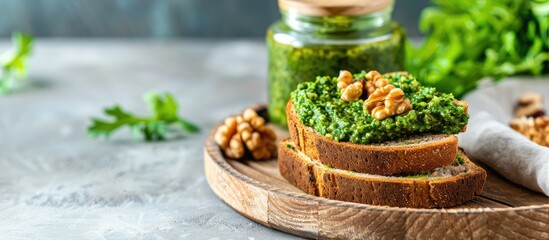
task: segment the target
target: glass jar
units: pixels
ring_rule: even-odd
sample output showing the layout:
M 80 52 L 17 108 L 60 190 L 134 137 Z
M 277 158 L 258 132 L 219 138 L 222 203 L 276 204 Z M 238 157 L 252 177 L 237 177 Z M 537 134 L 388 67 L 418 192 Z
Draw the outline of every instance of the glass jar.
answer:
M 386 72 L 403 70 L 405 34 L 403 28 L 391 20 L 391 15 L 393 4 L 393 0 L 350 0 L 328 1 L 288 0 L 278 0 L 282 18 L 271 26 L 267 33 L 267 40 L 269 60 L 268 107 L 270 120 L 275 124 L 285 127 L 286 123 L 285 107 L 292 91 L 302 82 L 315 80 L 316 76 L 337 76 L 340 70 L 348 70 L 354 73 L 364 70 L 376 70 L 380 72 Z

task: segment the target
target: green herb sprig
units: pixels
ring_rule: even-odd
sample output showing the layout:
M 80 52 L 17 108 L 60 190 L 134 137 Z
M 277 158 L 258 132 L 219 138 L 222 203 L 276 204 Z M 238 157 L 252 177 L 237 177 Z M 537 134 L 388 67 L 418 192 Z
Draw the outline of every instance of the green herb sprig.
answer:
M 14 88 L 17 81 L 22 79 L 26 76 L 27 70 L 27 59 L 31 52 L 33 44 L 33 39 L 31 35 L 30 35 L 17 32 L 12 34 L 12 38 L 13 48 L 4 53 L 0 57 L 0 67 L 2 71 L 0 73 L 0 94 L 5 94 L 10 92 Z
M 109 121 L 96 118 L 92 118 L 92 123 L 88 129 L 88 134 L 93 137 L 98 137 L 103 136 L 107 138 L 115 131 L 123 127 L 129 127 L 134 136 L 141 136 L 147 141 L 153 141 L 164 140 L 168 131 L 178 129 L 187 133 L 194 133 L 199 131 L 199 127 L 178 115 L 178 105 L 175 99 L 171 94 L 167 93 L 162 94 L 153 92 L 146 94 L 144 98 L 148 104 L 152 115 L 147 117 L 140 117 L 126 111 L 118 105 L 113 106 L 105 109 L 104 113 L 113 119 Z M 171 128 L 173 124 L 177 128 Z
M 497 80 L 510 75 L 539 75 L 549 73 L 549 0 L 473 0 L 469 1 L 453 0 L 432 0 L 435 6 L 427 8 L 422 12 L 420 23 L 420 30 L 427 34 L 426 40 L 418 47 L 408 44 L 406 69 L 427 85 L 433 86 L 442 91 L 452 93 L 457 97 L 461 97 L 470 90 L 474 89 L 481 78 L 488 76 Z

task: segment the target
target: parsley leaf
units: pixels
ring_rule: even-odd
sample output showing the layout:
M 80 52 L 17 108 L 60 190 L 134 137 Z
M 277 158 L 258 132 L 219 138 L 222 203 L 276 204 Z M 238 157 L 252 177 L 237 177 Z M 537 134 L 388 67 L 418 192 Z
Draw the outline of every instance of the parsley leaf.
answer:
M 540 75 L 549 73 L 549 0 L 475 0 L 471 1 L 453 0 L 433 0 L 434 6 L 423 10 L 420 21 L 420 30 L 427 34 L 425 41 L 419 46 L 413 46 L 408 42 L 406 69 L 427 85 L 436 87 L 440 91 L 452 93 L 459 98 L 476 87 L 479 80 L 484 77 L 488 76 L 498 80 L 509 75 Z
M 169 127 L 174 125 L 183 132 L 192 133 L 199 131 L 198 126 L 182 118 L 178 114 L 178 105 L 174 97 L 168 93 L 163 94 L 157 93 L 149 93 L 145 95 L 145 99 L 153 116 L 143 117 L 139 117 L 122 109 L 119 105 L 107 108 L 103 112 L 113 120 L 104 120 L 96 118 L 92 118 L 92 123 L 88 128 L 88 134 L 93 137 L 99 137 L 103 136 L 107 138 L 115 131 L 123 127 L 128 127 L 135 136 L 140 136 L 149 141 L 165 140 L 168 130 L 175 130 Z
M 31 52 L 33 43 L 33 39 L 31 35 L 20 33 L 13 33 L 12 35 L 13 49 L 6 52 L 0 56 L 0 67 L 2 71 L 0 73 L 0 94 L 4 94 L 9 92 L 14 88 L 16 81 L 20 80 L 26 75 L 27 67 L 26 61 Z

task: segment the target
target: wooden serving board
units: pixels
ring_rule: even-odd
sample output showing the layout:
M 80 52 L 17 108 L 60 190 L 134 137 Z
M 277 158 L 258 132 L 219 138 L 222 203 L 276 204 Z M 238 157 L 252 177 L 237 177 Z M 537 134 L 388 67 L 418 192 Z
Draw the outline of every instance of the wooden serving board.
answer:
M 308 238 L 371 239 L 549 239 L 549 197 L 529 190 L 508 181 L 487 167 L 483 167 L 489 174 L 483 193 L 462 206 L 445 209 L 419 209 L 378 206 L 339 201 L 308 195 L 287 182 L 279 173 L 276 159 L 265 161 L 242 160 L 238 161 L 225 158 L 213 139 L 216 127 L 209 134 L 204 147 L 204 162 L 206 177 L 211 188 L 224 202 L 243 215 L 265 226 Z M 288 137 L 288 132 L 277 129 L 277 136 L 281 139 Z M 259 111 L 265 107 L 256 106 Z

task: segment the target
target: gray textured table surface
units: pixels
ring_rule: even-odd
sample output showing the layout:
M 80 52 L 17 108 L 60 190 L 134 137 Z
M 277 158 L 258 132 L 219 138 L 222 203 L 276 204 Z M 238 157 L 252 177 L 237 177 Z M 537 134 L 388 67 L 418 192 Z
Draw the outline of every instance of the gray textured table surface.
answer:
M 208 130 L 217 122 L 248 105 L 266 100 L 266 53 L 263 43 L 246 41 L 218 42 L 198 40 L 184 40 L 165 42 L 109 40 L 84 41 L 80 40 L 45 40 L 39 39 L 31 63 L 30 81 L 23 89 L 8 96 L 0 96 L 0 234 L 2 239 L 264 239 L 288 239 L 294 237 L 262 226 L 243 217 L 219 200 L 209 187 L 203 173 L 202 145 Z M 199 134 L 158 143 L 146 143 L 131 138 L 125 129 L 110 140 L 93 140 L 85 135 L 91 116 L 102 116 L 102 108 L 117 103 L 132 111 L 143 114 L 148 113 L 141 95 L 151 90 L 172 92 L 180 102 L 180 113 L 201 126 L 202 130 Z M 7 48 L 7 42 L 0 42 L 0 50 Z

